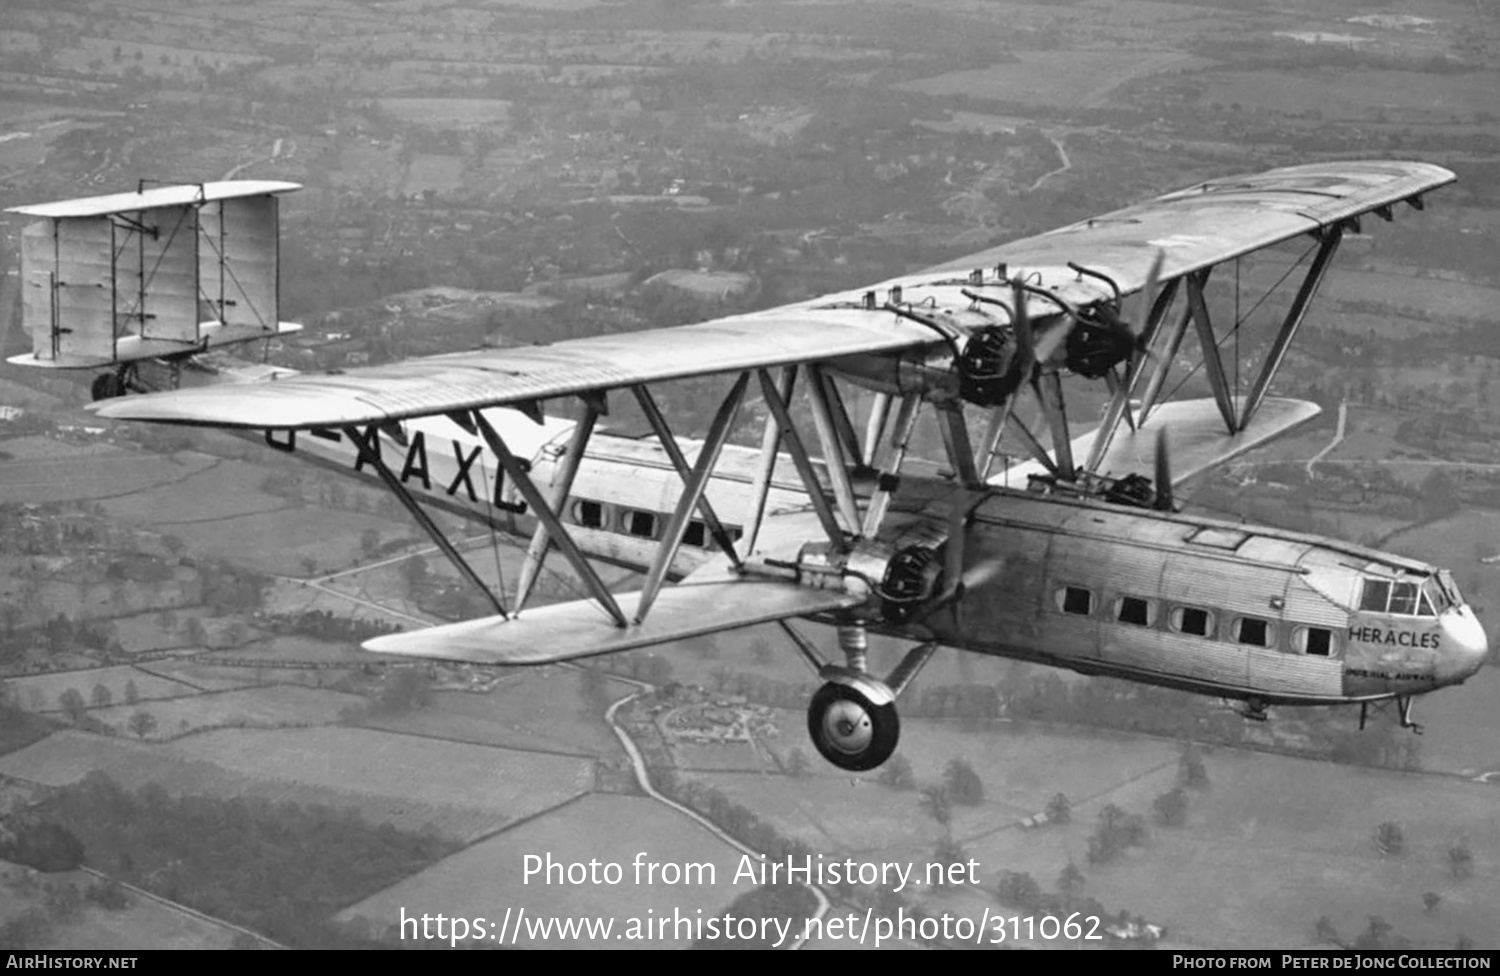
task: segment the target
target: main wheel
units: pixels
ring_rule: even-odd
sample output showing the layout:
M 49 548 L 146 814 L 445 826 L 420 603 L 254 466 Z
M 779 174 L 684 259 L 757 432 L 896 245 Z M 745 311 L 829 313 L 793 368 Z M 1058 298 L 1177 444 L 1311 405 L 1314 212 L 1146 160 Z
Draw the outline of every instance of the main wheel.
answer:
M 817 691 L 809 705 L 808 724 L 810 737 L 820 754 L 830 762 L 844 770 L 861 771 L 877 768 L 893 754 L 899 738 L 899 720 L 894 703 L 876 705 L 857 688 L 837 682 L 828 682 Z

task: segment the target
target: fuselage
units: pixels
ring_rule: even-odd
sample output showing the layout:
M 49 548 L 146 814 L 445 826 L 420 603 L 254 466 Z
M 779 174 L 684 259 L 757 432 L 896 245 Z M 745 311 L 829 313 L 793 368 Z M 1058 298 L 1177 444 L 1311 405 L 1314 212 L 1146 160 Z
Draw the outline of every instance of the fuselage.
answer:
M 1488 650 L 1485 633 L 1449 574 L 1429 564 L 1324 537 L 1117 505 L 1087 497 L 994 487 L 973 510 L 964 562 L 996 567 L 964 595 L 961 613 L 939 612 L 922 621 L 922 632 L 948 646 L 1268 704 L 1333 704 L 1418 694 L 1461 682 L 1481 668 Z M 591 439 L 560 517 L 586 556 L 640 570 L 649 564 L 683 484 L 660 442 L 599 431 Z M 536 523 L 515 485 L 506 482 L 483 440 L 443 417 L 426 417 L 378 430 L 381 459 L 416 498 L 508 532 L 529 532 Z M 952 482 L 909 467 L 877 542 L 888 548 L 945 545 Z M 537 422 L 516 411 L 494 407 L 484 412 L 542 492 L 549 496 L 576 424 L 560 417 Z M 725 446 L 705 494 L 736 539 L 753 501 L 752 483 L 759 450 Z M 321 431 L 268 435 L 266 442 L 335 471 L 376 479 L 342 432 Z M 788 459 L 770 488 L 762 545 L 775 545 L 777 522 L 808 526 L 809 500 Z M 701 520 L 693 521 L 671 566 L 672 576 L 686 576 L 716 548 Z M 181 385 L 231 381 L 235 362 L 220 356 L 212 367 L 182 369 Z M 871 631 L 913 637 L 909 623 L 875 617 L 866 622 Z M 690 464 L 698 445 L 679 440 Z

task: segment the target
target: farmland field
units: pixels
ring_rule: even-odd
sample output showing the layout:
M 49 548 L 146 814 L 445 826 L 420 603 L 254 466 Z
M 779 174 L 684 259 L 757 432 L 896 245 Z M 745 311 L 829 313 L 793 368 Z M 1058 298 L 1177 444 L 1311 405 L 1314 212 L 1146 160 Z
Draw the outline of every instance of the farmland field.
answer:
M 600 701 L 593 701 L 584 694 L 582 673 L 562 667 L 509 671 L 501 685 L 489 693 L 434 692 L 430 706 L 398 716 L 372 716 L 361 724 L 392 731 L 508 747 L 581 756 L 618 756 L 621 752 L 618 740 L 601 717 L 608 702 L 635 690 L 624 683 L 608 681 Z
M 171 793 L 261 797 L 272 801 L 354 808 L 368 820 L 417 831 L 430 827 L 460 840 L 471 841 L 586 791 L 591 784 L 592 762 L 391 735 L 365 730 L 327 728 L 288 731 L 224 730 L 195 735 L 171 744 L 148 744 L 66 730 L 0 759 L 0 774 L 55 786 L 74 782 L 97 770 L 132 788 L 156 781 Z
M 942 784 L 944 766 L 953 758 L 967 758 L 985 787 L 985 800 L 976 807 L 954 807 L 953 834 L 967 845 L 1043 810 L 1055 793 L 1064 792 L 1082 817 L 1109 802 L 1127 804 L 1145 789 L 1148 800 L 1156 794 L 1140 785 L 1167 769 L 1175 773 L 1178 748 L 1171 742 L 1073 730 L 1038 731 L 1017 723 L 1006 723 L 987 733 L 965 733 L 947 723 L 912 718 L 904 723 L 900 753 L 911 762 L 918 788 Z M 694 773 L 775 824 L 779 830 L 819 848 L 854 853 L 899 848 L 926 855 L 939 835 L 939 828 L 921 809 L 919 792 L 896 792 L 878 784 L 878 774 L 848 775 L 813 756 L 812 774 L 798 778 L 754 774 Z M 793 729 L 795 714 L 777 712 L 778 723 Z
M 335 723 L 345 711 L 365 706 L 366 700 L 362 696 L 309 688 L 277 685 L 267 687 L 203 694 L 154 703 L 148 707 L 121 705 L 90 710 L 90 715 L 124 735 L 134 734 L 128 724 L 136 711 L 144 711 L 156 718 L 157 728 L 143 737 L 150 740 L 172 739 L 200 729 L 222 727 L 302 727 Z
M 395 924 L 402 907 L 421 906 L 421 912 L 475 917 L 483 912 L 497 929 L 507 906 L 524 907 L 529 916 L 592 916 L 615 919 L 617 939 L 628 917 L 672 916 L 674 908 L 690 920 L 718 913 L 736 896 L 752 889 L 748 882 L 732 883 L 740 853 L 691 820 L 648 799 L 596 793 L 481 842 L 347 909 L 339 918 L 364 917 L 379 925 Z M 556 862 L 617 862 L 623 869 L 623 884 L 617 885 L 541 884 L 539 877 L 523 882 L 523 856 L 550 854 Z M 635 884 L 631 865 L 638 852 L 644 852 L 648 861 L 713 865 L 712 884 Z M 692 938 L 669 938 L 658 941 L 616 941 L 611 948 L 685 947 Z M 543 946 L 523 936 L 517 944 Z M 553 940 L 547 946 L 568 944 Z
M 345 567 L 355 562 L 360 553 L 360 536 L 366 529 L 373 528 L 387 535 L 392 534 L 393 523 L 374 516 L 309 506 L 299 506 L 287 509 L 220 518 L 210 521 L 178 523 L 159 526 L 181 538 L 195 555 L 231 560 L 242 567 L 272 574 L 303 575 L 303 558 L 311 558 L 323 570 Z
M 892 87 L 935 96 L 968 95 L 972 97 L 1073 108 L 1102 104 L 1116 87 L 1130 79 L 1168 71 L 1180 71 L 1201 67 L 1212 62 L 1176 51 L 1124 50 L 1114 51 L 1090 50 L 1085 57 L 1072 57 L 1052 51 L 1017 51 L 1016 60 L 981 69 L 963 70 L 899 84 Z
M 94 686 L 102 685 L 109 690 L 111 702 L 124 702 L 127 684 L 133 682 L 142 701 L 171 698 L 195 694 L 197 689 L 185 683 L 150 673 L 129 665 L 73 671 L 62 671 L 8 679 L 5 683 L 14 690 L 17 703 L 22 707 L 35 711 L 59 711 L 59 697 L 70 688 L 78 691 L 86 702 L 91 702 Z
M 209 466 L 213 460 L 197 455 L 181 461 L 115 448 L 100 451 L 93 445 L 79 446 L 61 445 L 44 457 L 11 460 L 0 466 L 0 502 L 19 503 L 55 502 L 82 499 L 104 499 L 148 490 L 153 491 L 187 478 Z
M 404 736 L 366 729 L 326 727 L 306 730 L 222 730 L 180 740 L 167 747 L 182 758 L 210 762 L 246 776 L 298 782 L 343 792 L 389 797 L 416 797 L 426 804 L 486 811 L 492 819 L 511 821 L 544 810 L 591 788 L 593 761 Z
M 1500 946 L 1494 906 L 1500 903 L 1500 877 L 1493 868 L 1500 856 L 1500 806 L 1495 805 L 1496 788 L 1448 777 L 1396 773 L 1221 749 L 1208 759 L 1211 790 L 1193 796 L 1187 827 L 1155 829 L 1149 847 L 1110 867 L 1086 871 L 1090 894 L 1145 916 L 1173 919 L 1174 935 L 1195 944 L 1231 947 L 1312 945 L 1314 920 L 1325 913 L 1348 939 L 1363 929 L 1368 916 L 1379 914 L 1418 946 L 1451 947 L 1461 932 L 1486 949 Z M 1404 854 L 1381 858 L 1372 841 L 1377 826 L 1385 820 L 1397 823 L 1405 834 Z M 1455 881 L 1448 871 L 1446 848 L 1462 841 L 1472 850 L 1476 870 L 1471 880 Z M 1422 893 L 1430 889 L 1442 897 L 1441 909 L 1429 916 L 1423 912 Z M 1088 823 L 1069 826 L 1078 848 Z
M 49 939 L 27 948 L 64 950 L 201 949 L 229 949 L 235 945 L 237 930 L 200 916 L 187 913 L 131 892 L 128 905 L 116 911 L 85 903 L 77 918 L 54 923 Z M 0 919 L 13 918 L 29 908 L 42 908 L 46 897 L 41 893 L 23 894 L 12 887 L 24 876 L 35 878 L 35 872 L 28 868 L 0 861 Z M 96 877 L 81 871 L 51 875 L 48 880 L 54 884 L 71 884 L 82 890 L 96 883 Z
M 1235 103 L 1277 113 L 1300 114 L 1309 108 L 1308 90 L 1317 90 L 1316 108 L 1325 119 L 1369 119 L 1372 104 L 1393 118 L 1410 122 L 1426 122 L 1436 116 L 1444 121 L 1454 116 L 1469 122 L 1476 113 L 1491 110 L 1495 91 L 1500 88 L 1500 75 L 1492 71 L 1474 71 L 1457 75 L 1433 74 L 1417 71 L 1328 69 L 1241 72 L 1228 70 L 1196 74 L 1193 79 L 1204 86 L 1199 101 L 1205 106 L 1217 102 L 1225 106 Z
M 286 508 L 291 504 L 286 499 L 260 491 L 257 486 L 266 478 L 266 469 L 240 461 L 225 460 L 192 452 L 179 452 L 163 463 L 170 466 L 180 465 L 200 468 L 190 476 L 150 491 L 110 499 L 104 507 L 111 516 L 131 523 L 156 525 L 163 531 L 172 532 L 178 523 L 210 522 L 219 519 Z

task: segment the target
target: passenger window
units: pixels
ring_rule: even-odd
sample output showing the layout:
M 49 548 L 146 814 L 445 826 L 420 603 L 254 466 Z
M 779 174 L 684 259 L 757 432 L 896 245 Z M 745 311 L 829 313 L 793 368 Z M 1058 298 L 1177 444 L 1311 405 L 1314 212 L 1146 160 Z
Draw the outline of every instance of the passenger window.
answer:
M 1264 619 L 1248 617 L 1240 617 L 1235 622 L 1235 639 L 1241 644 L 1264 647 L 1272 645 L 1270 622 Z
M 1092 611 L 1093 593 L 1085 588 L 1072 586 L 1066 586 L 1058 593 L 1058 604 L 1063 613 L 1088 616 Z
M 1172 629 L 1184 634 L 1199 636 L 1210 636 L 1212 629 L 1212 621 L 1211 614 L 1206 609 L 1191 607 L 1180 607 L 1173 610 L 1171 621 Z
M 604 515 L 604 507 L 600 502 L 587 500 L 578 500 L 573 507 L 573 515 L 575 523 L 586 528 L 600 528 L 605 524 Z
M 1149 626 L 1151 622 L 1151 605 L 1149 601 L 1140 598 L 1124 596 L 1116 602 L 1116 618 L 1119 622 L 1143 626 Z
M 653 513 L 637 511 L 626 511 L 623 520 L 624 528 L 631 535 L 643 538 L 654 538 L 656 530 L 656 515 Z
M 1309 655 L 1326 657 L 1331 655 L 1333 647 L 1333 640 L 1332 633 L 1328 628 L 1308 627 L 1302 629 L 1300 644 L 1303 652 Z
M 1386 612 L 1390 589 L 1390 582 L 1385 580 L 1366 579 L 1364 585 L 1359 610 L 1382 613 Z
M 685 545 L 701 548 L 707 547 L 709 539 L 705 523 L 698 520 L 691 520 L 685 531 L 683 541 Z

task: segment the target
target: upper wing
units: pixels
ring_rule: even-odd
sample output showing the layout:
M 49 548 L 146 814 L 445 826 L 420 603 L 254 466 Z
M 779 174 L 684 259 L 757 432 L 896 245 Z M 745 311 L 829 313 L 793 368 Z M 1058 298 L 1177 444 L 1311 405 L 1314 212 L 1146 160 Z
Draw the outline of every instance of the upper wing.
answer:
M 1156 253 L 1165 253 L 1162 278 L 1166 280 L 1421 194 L 1455 179 L 1451 171 L 1424 163 L 1376 161 L 1314 164 L 1213 181 L 1042 235 L 1017 241 L 875 286 L 867 308 L 860 290 L 752 314 L 733 316 L 689 326 L 569 340 L 547 346 L 450 354 L 334 373 L 304 374 L 272 382 L 185 390 L 111 400 L 92 406 L 105 417 L 232 427 L 275 428 L 337 427 L 562 396 L 586 391 L 861 354 L 896 352 L 942 341 L 935 331 L 994 324 L 991 311 L 971 307 L 965 288 L 1000 286 L 1010 298 L 1006 275 L 1023 275 L 1026 281 L 1080 306 L 1114 297 L 1105 283 L 1067 267 L 1070 260 L 1110 276 L 1124 294 L 1142 288 Z M 888 299 L 924 309 L 935 325 L 923 325 L 879 307 Z M 1046 298 L 1032 295 L 1033 315 L 1049 312 Z M 902 288 L 899 299 L 884 289 Z
M 1049 288 L 1078 305 L 1097 299 L 1099 284 L 1067 267 L 1069 260 L 1109 275 L 1126 295 L 1143 287 L 1158 252 L 1163 254 L 1163 282 L 1402 201 L 1419 203 L 1422 194 L 1455 181 L 1456 175 L 1443 167 L 1419 162 L 1381 160 L 1316 163 L 1212 180 L 1145 202 L 1035 236 L 1010 242 L 934 268 L 930 273 L 952 273 L 1007 264 L 1012 273 L 1035 273 Z

